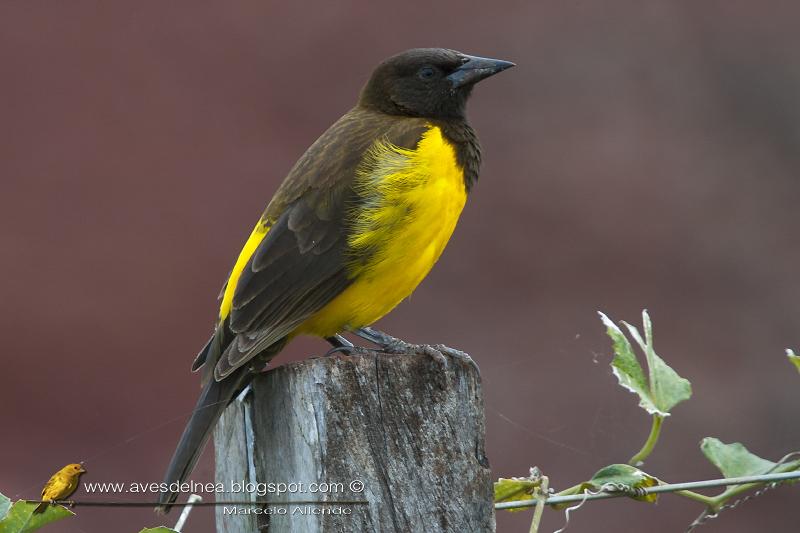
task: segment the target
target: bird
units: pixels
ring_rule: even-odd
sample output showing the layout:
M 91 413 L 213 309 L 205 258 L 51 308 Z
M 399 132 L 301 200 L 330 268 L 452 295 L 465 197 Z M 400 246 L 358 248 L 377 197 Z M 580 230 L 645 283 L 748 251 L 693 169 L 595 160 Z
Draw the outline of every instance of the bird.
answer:
M 41 493 L 41 500 L 46 500 L 37 506 L 33 513 L 41 513 L 45 511 L 48 506 L 56 500 L 62 500 L 68 497 L 77 489 L 80 475 L 86 472 L 82 465 L 77 463 L 73 463 L 67 465 L 54 474 L 45 485 Z
M 356 104 L 323 133 L 295 163 L 263 212 L 241 250 L 219 296 L 219 311 L 213 334 L 194 360 L 192 371 L 202 370 L 202 391 L 168 467 L 156 511 L 165 514 L 178 497 L 178 485 L 189 476 L 223 410 L 289 341 L 300 334 L 325 338 L 338 351 L 358 350 L 341 334 L 349 332 L 396 354 L 415 346 L 370 327 L 411 294 L 437 261 L 455 228 L 470 191 L 478 179 L 481 156 L 479 141 L 465 114 L 466 104 L 476 83 L 516 65 L 512 62 L 469 55 L 446 48 L 415 48 L 387 58 L 375 68 L 360 93 Z M 459 350 L 424 346 L 433 357 L 469 358 Z

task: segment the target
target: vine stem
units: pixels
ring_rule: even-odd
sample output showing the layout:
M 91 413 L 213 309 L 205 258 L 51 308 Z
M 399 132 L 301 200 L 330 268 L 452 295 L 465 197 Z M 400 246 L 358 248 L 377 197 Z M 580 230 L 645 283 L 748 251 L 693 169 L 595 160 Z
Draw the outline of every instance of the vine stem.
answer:
M 537 491 L 544 496 L 536 505 L 530 528 L 529 533 L 538 533 L 539 527 L 545 504 L 545 500 L 548 494 L 549 486 L 549 480 L 547 476 L 543 476 L 541 483 Z
M 687 498 L 697 502 L 701 503 L 711 510 L 715 504 L 715 498 L 713 497 L 706 496 L 690 490 L 682 490 L 676 491 L 673 494 Z
M 800 460 L 787 464 L 781 468 L 782 472 L 734 478 L 725 478 L 701 481 L 665 484 L 661 484 L 641 489 L 641 494 L 672 493 L 694 489 L 702 489 L 735 485 L 747 486 L 751 488 L 768 483 L 800 480 L 800 471 L 795 470 L 800 467 Z M 588 494 L 565 494 L 559 493 L 546 498 L 545 505 L 558 505 L 593 500 L 608 499 L 628 496 L 630 495 L 620 491 L 613 492 L 603 492 Z M 535 499 L 495 503 L 496 510 L 532 507 L 536 506 L 542 498 L 533 498 Z M 706 503 L 701 494 L 692 493 L 692 499 Z M 717 500 L 726 493 L 722 493 L 718 496 L 710 499 Z M 725 492 L 733 492 L 737 487 Z M 725 499 L 729 499 L 732 495 L 727 495 Z
M 751 489 L 766 484 L 763 482 L 756 482 L 728 487 L 725 491 L 710 499 L 708 507 L 713 512 L 718 512 L 723 505 L 732 498 Z M 800 469 L 800 459 L 784 465 L 774 470 L 774 473 L 780 473 L 791 472 Z
M 641 465 L 644 461 L 652 452 L 659 438 L 664 417 L 654 413 L 652 420 L 651 431 L 646 441 L 642 447 L 628 462 L 629 465 L 636 466 Z

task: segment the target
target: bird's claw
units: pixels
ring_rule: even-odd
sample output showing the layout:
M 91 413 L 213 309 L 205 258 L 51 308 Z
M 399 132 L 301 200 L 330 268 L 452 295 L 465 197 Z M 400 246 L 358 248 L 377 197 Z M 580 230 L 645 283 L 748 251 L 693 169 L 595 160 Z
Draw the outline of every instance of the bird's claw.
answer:
M 429 344 L 412 344 L 397 340 L 397 341 L 383 347 L 383 352 L 392 354 L 405 355 L 423 354 L 429 357 L 446 369 L 449 367 L 448 359 L 455 359 L 474 368 L 476 372 L 480 373 L 479 369 L 476 363 L 467 353 L 454 349 L 442 344 L 431 345 Z
M 382 353 L 400 355 L 408 355 L 423 354 L 431 358 L 444 368 L 449 368 L 448 359 L 455 359 L 474 368 L 476 372 L 480 374 L 479 368 L 472 358 L 466 353 L 442 344 L 431 345 L 427 344 L 412 344 L 370 327 L 362 327 L 352 332 L 358 336 L 370 342 L 379 346 Z M 326 355 L 341 352 L 350 355 L 370 352 L 362 347 L 354 346 L 340 335 L 336 335 L 327 339 L 335 346 Z
M 471 357 L 469 354 L 460 350 L 452 348 L 442 344 L 437 344 L 432 347 L 445 356 L 461 361 L 461 362 L 474 368 L 477 373 L 480 374 L 479 368 L 476 362 Z

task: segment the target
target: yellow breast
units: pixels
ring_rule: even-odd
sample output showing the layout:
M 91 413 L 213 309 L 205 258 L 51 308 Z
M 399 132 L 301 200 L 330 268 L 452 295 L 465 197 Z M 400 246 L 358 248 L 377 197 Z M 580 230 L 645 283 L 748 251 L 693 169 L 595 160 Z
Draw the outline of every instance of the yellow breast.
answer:
M 383 142 L 376 143 L 367 155 L 357 174 L 355 187 L 362 200 L 360 207 L 352 214 L 355 218 L 354 230 L 348 239 L 352 259 L 348 265 L 348 273 L 354 281 L 348 288 L 298 328 L 295 333 L 329 336 L 346 329 L 353 329 L 371 324 L 381 318 L 412 293 L 429 272 L 440 256 L 454 230 L 466 200 L 466 192 L 462 168 L 458 165 L 454 148 L 444 137 L 439 127 L 429 127 L 415 150 L 408 150 Z
M 77 488 L 78 480 L 78 476 L 62 473 L 59 472 L 53 476 L 43 489 L 42 494 L 42 500 L 54 500 L 64 498 L 68 496 Z

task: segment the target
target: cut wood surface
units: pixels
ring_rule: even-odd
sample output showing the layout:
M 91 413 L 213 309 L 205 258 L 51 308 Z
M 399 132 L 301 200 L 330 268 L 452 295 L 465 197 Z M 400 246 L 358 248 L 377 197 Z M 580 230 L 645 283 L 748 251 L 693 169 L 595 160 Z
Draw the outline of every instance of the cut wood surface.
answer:
M 215 432 L 216 480 L 230 489 L 232 481 L 287 485 L 261 486 L 263 494 L 237 493 L 218 494 L 218 500 L 276 501 L 273 505 L 218 506 L 216 512 L 218 533 L 286 532 L 472 532 L 495 531 L 491 474 L 484 452 L 485 423 L 479 375 L 473 366 L 449 357 L 447 368 L 427 355 L 390 355 L 370 352 L 363 355 L 317 358 L 278 367 L 255 378 L 250 392 L 227 409 Z M 280 502 L 364 501 L 360 503 L 314 505 L 300 502 L 281 506 Z

